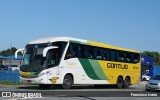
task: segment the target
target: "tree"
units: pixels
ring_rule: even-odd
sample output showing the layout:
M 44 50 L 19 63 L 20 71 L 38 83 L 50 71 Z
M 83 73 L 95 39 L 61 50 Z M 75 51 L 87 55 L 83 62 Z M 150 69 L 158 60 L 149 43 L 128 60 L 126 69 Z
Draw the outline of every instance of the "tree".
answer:
M 160 53 L 156 51 L 145 51 L 141 53 L 143 55 L 150 56 L 154 58 L 154 63 L 156 66 L 160 65 Z
M 0 53 L 0 55 L 3 56 L 7 56 L 14 55 L 17 49 L 14 47 L 10 48 L 12 49 L 2 50 Z

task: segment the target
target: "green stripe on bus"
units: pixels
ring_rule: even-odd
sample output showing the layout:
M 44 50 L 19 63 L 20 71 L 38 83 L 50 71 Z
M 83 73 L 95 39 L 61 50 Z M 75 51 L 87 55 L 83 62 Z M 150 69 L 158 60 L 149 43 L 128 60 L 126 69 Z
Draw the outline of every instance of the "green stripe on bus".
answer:
M 100 76 L 99 71 L 100 67 L 99 69 L 100 66 L 96 63 L 96 60 L 92 60 L 90 59 L 88 60 L 94 71 L 99 78 L 100 79 L 101 79 Z M 98 66 L 97 67 L 97 65 L 98 65 Z
M 92 79 L 97 80 L 101 79 L 96 75 L 96 74 L 93 68 L 88 59 L 79 58 L 79 60 L 86 73 L 88 76 L 89 77 Z
M 97 60 L 89 60 L 91 65 L 93 66 L 95 72 L 98 73 L 98 77 L 102 80 L 108 80 L 108 79 L 104 73 L 104 72 Z

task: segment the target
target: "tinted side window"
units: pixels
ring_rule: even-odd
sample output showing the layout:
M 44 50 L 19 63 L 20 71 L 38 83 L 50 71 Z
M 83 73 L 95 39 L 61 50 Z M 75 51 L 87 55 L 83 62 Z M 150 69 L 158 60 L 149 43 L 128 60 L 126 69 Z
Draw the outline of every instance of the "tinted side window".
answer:
M 132 53 L 127 52 L 126 55 L 126 62 L 131 63 L 132 61 Z
M 90 59 L 94 59 L 95 58 L 94 53 L 94 48 L 89 46 L 88 49 L 88 58 Z
M 65 58 L 66 59 L 74 57 L 77 57 L 78 55 L 78 48 L 77 44 L 71 43 L 70 44 L 67 51 Z
M 70 44 L 66 53 L 65 58 L 66 59 L 72 58 L 73 56 L 72 52 L 73 54 L 72 44 Z
M 109 52 L 109 51 L 110 50 L 106 49 L 102 52 L 104 53 L 104 58 L 105 60 L 109 60 L 109 55 L 110 57 Z
M 105 60 L 106 59 L 105 54 L 106 56 L 105 52 L 106 53 L 104 49 L 101 49 L 101 52 L 102 60 Z
M 115 52 L 116 51 L 112 50 L 110 52 L 110 59 L 111 61 L 115 61 Z
M 47 65 L 48 63 L 47 67 L 49 68 L 54 66 L 58 64 L 59 56 L 58 57 L 58 52 L 55 52 L 58 50 L 50 50 L 47 54 Z M 35 64 L 35 63 L 34 62 L 34 64 Z
M 95 58 L 94 51 L 94 47 L 85 45 L 78 45 L 78 57 L 82 58 L 93 59 Z
M 140 55 L 138 53 L 134 53 L 123 51 L 116 50 L 104 48 L 102 48 L 91 46 L 79 44 L 74 43 L 70 43 L 70 44 L 67 51 L 65 58 L 65 59 L 74 58 L 72 57 L 77 57 L 89 59 L 107 60 L 112 61 L 122 62 L 133 63 L 138 63 L 140 59 Z
M 101 50 L 100 48 L 96 48 L 96 59 L 102 59 Z
M 88 58 L 88 54 L 89 52 L 87 47 L 85 46 L 81 46 L 81 57 L 84 58 Z
M 79 49 L 77 44 L 72 44 L 72 48 L 73 52 L 72 55 L 73 53 L 73 57 L 78 57 L 79 51 L 78 53 Z
M 140 55 L 135 53 L 133 55 L 133 63 L 138 63 L 140 59 Z
M 119 51 L 119 54 L 118 61 L 123 62 L 124 62 L 125 58 L 125 53 L 121 51 Z

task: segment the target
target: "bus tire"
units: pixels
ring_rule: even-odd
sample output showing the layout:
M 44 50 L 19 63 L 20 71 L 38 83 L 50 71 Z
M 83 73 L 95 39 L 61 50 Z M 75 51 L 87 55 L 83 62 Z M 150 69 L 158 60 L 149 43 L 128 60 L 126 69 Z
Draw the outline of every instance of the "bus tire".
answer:
M 42 89 L 44 89 L 45 90 L 50 88 L 52 86 L 48 84 L 39 84 L 39 88 Z
M 70 89 L 71 88 L 73 84 L 73 80 L 71 76 L 70 75 L 66 75 L 64 78 L 62 86 L 63 89 Z
M 145 81 L 148 79 L 144 78 L 141 80 Z
M 118 77 L 117 80 L 116 87 L 119 89 L 123 88 L 123 82 L 124 84 L 122 77 Z
M 124 81 L 123 87 L 126 88 L 128 88 L 129 87 L 131 83 L 129 78 L 127 76 Z

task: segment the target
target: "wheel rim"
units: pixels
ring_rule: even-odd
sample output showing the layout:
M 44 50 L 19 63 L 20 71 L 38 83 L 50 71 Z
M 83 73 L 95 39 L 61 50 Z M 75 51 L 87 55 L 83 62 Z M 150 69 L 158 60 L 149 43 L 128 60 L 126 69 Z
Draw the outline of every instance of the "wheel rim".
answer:
M 64 85 L 68 87 L 72 84 L 71 83 L 69 79 L 65 79 L 64 81 Z
M 119 79 L 118 82 L 118 86 L 121 87 L 123 86 L 123 83 L 121 79 Z
M 124 83 L 125 81 L 124 85 L 125 87 L 129 87 L 130 83 L 129 79 L 125 79 Z
M 119 89 L 123 88 L 124 84 L 123 80 L 120 76 L 119 78 L 118 76 L 117 81 L 116 87 Z
M 129 86 L 129 82 L 127 80 L 125 83 L 126 86 Z

